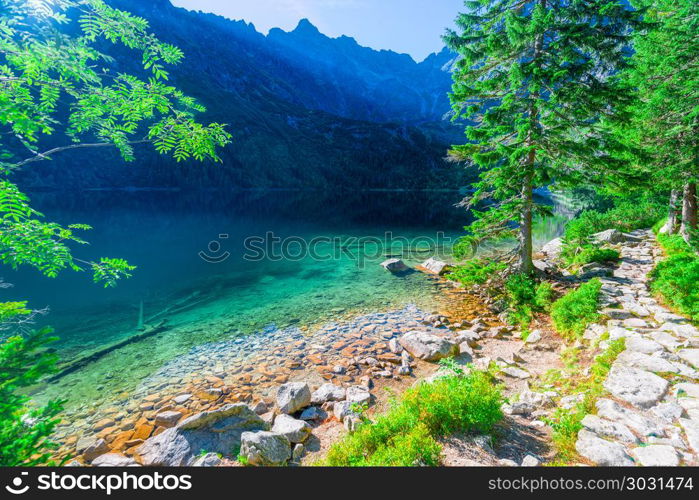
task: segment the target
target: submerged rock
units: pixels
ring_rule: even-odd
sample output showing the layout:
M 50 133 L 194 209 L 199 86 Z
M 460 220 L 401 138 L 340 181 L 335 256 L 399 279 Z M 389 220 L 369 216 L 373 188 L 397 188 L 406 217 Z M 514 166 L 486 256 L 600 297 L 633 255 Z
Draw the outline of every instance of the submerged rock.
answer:
M 177 425 L 145 441 L 135 452 L 141 457 L 142 465 L 161 466 L 190 466 L 202 451 L 225 454 L 229 454 L 240 445 L 242 432 L 253 430 L 268 430 L 268 425 L 245 404 L 237 403 L 227 405 L 217 410 L 209 411 L 194 415 L 184 420 Z
M 392 258 L 385 261 L 380 264 L 385 269 L 393 273 L 398 273 L 407 271 L 409 269 L 402 260 L 396 258 Z
M 445 262 L 438 260 L 434 258 L 430 258 L 421 264 L 421 267 L 427 271 L 434 274 L 441 275 L 445 274 L 448 270 L 450 266 Z

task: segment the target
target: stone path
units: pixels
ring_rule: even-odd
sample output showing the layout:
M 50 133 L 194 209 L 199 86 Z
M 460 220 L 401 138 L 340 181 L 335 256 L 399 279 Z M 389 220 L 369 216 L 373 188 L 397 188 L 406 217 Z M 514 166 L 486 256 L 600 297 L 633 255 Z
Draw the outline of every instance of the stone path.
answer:
M 630 234 L 640 240 L 622 243 L 621 263 L 612 276 L 602 279 L 602 313 L 609 319 L 605 325 L 592 325 L 585 334 L 586 339 L 593 340 L 608 332 L 610 338 L 600 343 L 603 348 L 610 341 L 624 337 L 626 350 L 617 357 L 603 385 L 610 395 L 596 401 L 596 414 L 587 415 L 582 422 L 584 428 L 579 432 L 576 447 L 579 454 L 599 466 L 656 466 L 699 465 L 699 348 L 699 330 L 682 317 L 673 313 L 658 303 L 650 294 L 647 287 L 648 275 L 661 253 L 650 231 L 637 231 Z

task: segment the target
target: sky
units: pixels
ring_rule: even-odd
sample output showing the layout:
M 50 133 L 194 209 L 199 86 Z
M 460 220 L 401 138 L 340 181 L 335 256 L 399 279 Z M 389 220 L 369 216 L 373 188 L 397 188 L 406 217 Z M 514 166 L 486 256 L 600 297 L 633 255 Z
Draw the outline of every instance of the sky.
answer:
M 286 31 L 294 30 L 300 19 L 307 18 L 323 33 L 331 37 L 345 35 L 353 37 L 362 45 L 377 49 L 389 49 L 397 52 L 409 54 L 419 62 L 432 52 L 438 52 L 443 46 L 441 36 L 447 27 L 453 27 L 453 21 L 464 4 L 464 0 L 171 0 L 174 5 L 189 9 L 215 13 L 236 20 L 242 19 L 253 23 L 257 30 L 265 34 L 273 27 L 279 27 Z

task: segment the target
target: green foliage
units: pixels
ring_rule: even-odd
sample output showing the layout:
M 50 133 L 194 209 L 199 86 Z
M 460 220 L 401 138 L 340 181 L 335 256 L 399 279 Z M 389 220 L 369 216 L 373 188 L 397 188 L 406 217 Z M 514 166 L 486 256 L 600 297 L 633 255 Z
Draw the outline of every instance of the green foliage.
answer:
M 662 235 L 658 235 L 658 240 L 669 256 L 657 264 L 650 274 L 650 288 L 653 293 L 660 296 L 664 302 L 679 312 L 688 316 L 694 321 L 699 321 L 699 268 L 699 257 L 679 235 Z
M 575 449 L 578 433 L 582 428 L 581 420 L 587 415 L 594 412 L 596 400 L 605 394 L 603 384 L 612 364 L 619 354 L 625 350 L 625 343 L 623 338 L 610 342 L 606 350 L 596 357 L 587 376 L 581 376 L 579 366 L 577 362 L 567 368 L 568 373 L 562 376 L 558 373 L 549 373 L 547 378 L 553 378 L 554 382 L 564 382 L 562 387 L 567 395 L 581 394 L 583 398 L 570 409 L 558 408 L 547 422 L 552 428 L 552 438 L 556 452 L 556 463 L 564 465 L 576 460 L 578 456 Z
M 49 160 L 55 155 L 78 148 L 93 147 L 115 147 L 125 161 L 134 160 L 134 144 L 152 143 L 158 152 L 172 154 L 178 162 L 189 158 L 217 160 L 216 149 L 228 143 L 231 137 L 220 123 L 201 125 L 194 120 L 195 114 L 205 110 L 197 102 L 166 82 L 168 78 L 166 66 L 179 63 L 184 56 L 178 48 L 160 41 L 148 31 L 148 24 L 145 20 L 111 7 L 101 0 L 69 0 L 35 3 L 0 0 L 0 133 L 4 136 L 0 148 L 0 174 L 6 176 L 27 164 Z M 63 269 L 92 270 L 95 281 L 112 287 L 118 278 L 128 276 L 133 267 L 118 259 L 84 260 L 73 258 L 69 244 L 87 244 L 74 232 L 91 229 L 82 223 L 65 226 L 43 220 L 43 216 L 29 205 L 29 198 L 7 179 L 0 179 L 0 262 L 13 267 L 32 266 L 48 277 L 54 277 Z M 150 76 L 145 80 L 109 69 L 111 59 L 96 48 L 106 43 L 118 44 L 132 50 Z M 78 35 L 70 34 L 68 13 L 75 16 L 81 31 Z
M 619 250 L 611 249 L 603 249 L 591 244 L 585 244 L 576 251 L 572 251 L 574 247 L 565 245 L 561 257 L 567 266 L 579 267 L 592 262 L 598 263 L 615 262 L 619 260 L 620 256 Z
M 589 324 L 598 320 L 600 315 L 597 312 L 599 294 L 602 285 L 599 279 L 596 278 L 581 285 L 575 290 L 568 293 L 556 301 L 551 308 L 551 317 L 558 333 L 567 338 L 571 339 L 580 338 Z
M 469 206 L 474 207 L 487 200 L 487 210 L 475 212 L 477 220 L 470 228 L 473 238 L 483 239 L 510 233 L 520 224 L 520 245 L 524 250 L 531 247 L 531 218 L 540 208 L 532 203 L 532 188 L 547 185 L 553 181 L 572 186 L 603 178 L 607 171 L 622 164 L 607 149 L 611 138 L 602 125 L 602 117 L 611 113 L 626 99 L 626 94 L 618 91 L 615 79 L 599 76 L 612 74 L 625 66 L 624 48 L 630 41 L 629 28 L 640 25 L 640 14 L 616 2 L 597 0 L 586 2 L 519 0 L 486 0 L 467 3 L 468 11 L 459 15 L 456 22 L 459 31 L 449 31 L 445 39 L 447 45 L 462 57 L 456 63 L 451 99 L 456 119 L 463 118 L 470 123 L 466 130 L 467 144 L 453 146 L 451 157 L 477 167 L 481 173 Z M 520 269 L 527 273 L 531 265 L 531 255 L 524 251 L 521 255 Z
M 438 465 L 441 447 L 435 438 L 459 431 L 489 432 L 502 416 L 500 408 L 503 400 L 500 390 L 494 383 L 490 374 L 473 370 L 468 374 L 458 373 L 440 378 L 431 383 L 422 383 L 406 391 L 400 400 L 385 414 L 377 418 L 375 422 L 363 424 L 354 432 L 332 446 L 323 464 L 333 466 L 393 466 Z
M 478 258 L 474 258 L 461 265 L 455 266 L 453 268 L 446 277 L 451 280 L 456 281 L 466 286 L 471 286 L 485 283 L 490 279 L 507 268 L 505 263 L 492 260 L 487 260 Z
M 29 400 L 27 396 L 20 394 L 18 390 L 36 383 L 39 379 L 53 371 L 57 357 L 46 350 L 47 345 L 55 340 L 50 329 L 43 329 L 25 336 L 17 336 L 6 339 L 0 346 L 0 466 L 21 466 L 52 465 L 50 458 L 51 451 L 56 446 L 48 439 L 59 421 L 56 417 L 62 409 L 62 401 L 52 401 L 42 408 L 30 409 L 26 406 Z
M 564 239 L 568 246 L 579 247 L 589 242 L 589 238 L 594 234 L 609 229 L 616 229 L 623 232 L 627 232 L 638 229 L 650 228 L 660 219 L 665 216 L 667 209 L 666 205 L 655 199 L 647 198 L 638 199 L 621 199 L 609 210 L 602 212 L 594 210 L 586 210 L 568 223 L 565 230 Z
M 30 314 L 32 310 L 26 309 L 27 301 L 22 301 L 18 302 L 0 302 L 0 325 L 9 321 L 19 316 L 25 316 Z
M 555 293 L 551 284 L 545 281 L 538 283 L 531 277 L 521 273 L 511 275 L 505 283 L 506 299 L 508 306 L 508 317 L 509 321 L 524 327 L 528 327 L 532 320 L 534 312 L 543 312 L 549 310 Z

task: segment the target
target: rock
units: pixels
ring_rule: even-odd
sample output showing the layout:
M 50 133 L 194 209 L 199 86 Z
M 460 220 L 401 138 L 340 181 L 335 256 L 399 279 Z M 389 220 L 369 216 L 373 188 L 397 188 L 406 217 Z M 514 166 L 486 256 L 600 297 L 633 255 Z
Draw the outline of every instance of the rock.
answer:
M 647 446 L 634 448 L 631 453 L 638 461 L 642 466 L 667 466 L 674 467 L 680 464 L 678 452 L 672 446 L 666 445 L 651 445 Z
M 110 427 L 114 426 L 115 424 L 114 420 L 109 418 L 104 418 L 94 424 L 93 429 L 95 431 L 99 431 L 104 429 Z
M 185 419 L 174 427 L 167 429 L 159 434 L 148 439 L 136 449 L 136 453 L 140 455 L 142 464 L 148 466 L 190 466 L 202 451 L 227 454 L 240 445 L 241 436 L 243 432 L 253 430 L 265 430 L 269 428 L 268 424 L 245 404 L 238 403 L 226 405 L 216 410 L 208 411 L 193 415 Z
M 394 338 L 393 338 L 388 341 L 388 346 L 390 351 L 395 354 L 401 354 L 402 351 L 403 353 L 403 347 L 399 344 L 398 339 Z
M 355 403 L 361 405 L 367 404 L 368 405 L 371 401 L 371 394 L 364 387 L 358 386 L 352 386 L 347 388 L 346 393 L 346 400 L 351 403 Z
M 633 466 L 634 462 L 627 454 L 623 446 L 618 443 L 607 441 L 601 438 L 594 433 L 584 429 L 579 431 L 578 435 L 578 439 L 575 446 L 578 453 L 582 456 L 590 460 L 600 466 Z
M 628 402 L 640 408 L 648 408 L 656 404 L 667 391 L 669 384 L 666 380 L 652 373 L 642 370 L 625 366 L 615 363 L 612 367 L 604 384 L 604 387 L 615 396 Z
M 92 461 L 90 465 L 97 467 L 126 467 L 139 466 L 133 459 L 117 453 L 108 453 L 99 456 Z
M 246 459 L 248 464 L 258 466 L 281 466 L 285 465 L 291 457 L 291 446 L 289 441 L 285 436 L 266 431 L 260 431 L 256 432 L 242 432 L 241 441 L 240 455 Z
M 297 462 L 302 458 L 305 452 L 305 448 L 303 444 L 299 443 L 298 443 L 293 447 L 292 454 L 292 461 Z
M 603 398 L 596 401 L 597 412 L 597 416 L 622 423 L 642 436 L 661 435 L 662 431 L 656 423 L 640 414 L 632 410 L 623 407 L 610 399 Z
M 640 352 L 635 352 L 626 350 L 617 357 L 616 362 L 623 365 L 653 372 L 668 372 L 673 373 L 677 372 L 677 368 L 671 363 L 665 359 L 659 357 L 646 355 Z
M 191 399 L 192 395 L 193 394 L 183 394 L 175 397 L 173 400 L 176 404 L 183 404 Z
M 542 334 L 540 330 L 536 329 L 530 332 L 525 341 L 525 343 L 530 344 L 535 343 L 541 340 L 542 336 Z
M 108 453 L 110 450 L 110 448 L 104 439 L 99 439 L 92 444 L 87 447 L 83 452 L 83 456 L 86 461 L 90 461 L 96 458 L 101 455 Z
M 536 467 L 540 466 L 540 460 L 535 457 L 533 455 L 527 454 L 522 461 L 521 466 L 524 467 Z
M 207 453 L 197 458 L 193 463 L 192 466 L 197 467 L 215 467 L 221 465 L 223 462 L 221 458 L 215 453 Z
M 699 368 L 699 349 L 683 349 L 678 352 L 679 357 L 691 365 L 695 368 Z
M 497 465 L 503 467 L 518 467 L 519 465 L 518 463 L 513 460 L 507 459 L 502 459 L 498 460 Z
M 552 400 L 549 395 L 542 393 L 527 391 L 523 391 L 518 395 L 517 400 L 510 403 L 511 413 L 517 415 L 525 415 L 533 413 L 535 411 L 552 404 Z
M 449 269 L 449 265 L 445 262 L 438 260 L 434 258 L 430 258 L 421 264 L 421 267 L 427 271 L 434 274 L 441 275 L 445 274 Z
M 669 402 L 664 403 L 660 403 L 652 408 L 651 411 L 657 416 L 669 422 L 673 422 L 681 416 L 683 412 L 683 408 L 675 403 Z
M 361 423 L 361 421 L 357 416 L 349 415 L 344 418 L 343 423 L 345 429 L 350 433 L 355 431 Z
M 656 352 L 660 352 L 664 351 L 663 346 L 656 342 L 647 338 L 636 336 L 630 336 L 626 338 L 625 346 L 627 351 L 639 352 L 645 354 L 653 354 Z
M 263 415 L 269 411 L 268 404 L 261 400 L 256 401 L 251 408 L 253 412 L 259 415 Z
M 627 318 L 629 319 L 624 319 L 623 322 L 624 327 L 631 328 L 645 328 L 649 326 L 647 322 L 646 321 L 639 318 Z
M 542 247 L 541 252 L 548 257 L 553 259 L 557 259 L 560 255 L 562 251 L 563 245 L 562 238 L 555 238 L 547 243 Z
M 603 419 L 595 415 L 588 414 L 582 419 L 581 423 L 583 427 L 600 436 L 628 443 L 637 443 L 638 439 L 636 437 L 627 426 L 621 423 Z
M 311 428 L 309 424 L 302 420 L 298 420 L 285 414 L 280 414 L 275 420 L 271 431 L 284 436 L 292 443 L 302 443 L 311 435 Z
M 404 264 L 402 260 L 396 258 L 392 258 L 385 261 L 380 264 L 385 269 L 393 273 L 398 273 L 407 271 L 409 268 Z
M 167 411 L 159 413 L 155 416 L 155 424 L 162 427 L 169 428 L 175 426 L 179 420 L 182 416 L 182 413 L 178 411 Z
M 642 241 L 641 239 L 626 233 L 623 233 L 615 229 L 609 229 L 595 234 L 590 237 L 592 241 L 598 244 L 609 243 L 613 244 L 625 242 L 630 242 L 637 243 Z
M 458 355 L 458 344 L 457 344 L 445 338 L 426 332 L 415 331 L 404 334 L 399 340 L 402 347 L 415 357 L 427 361 L 437 361 L 443 358 Z
M 529 378 L 530 374 L 526 371 L 517 367 L 513 366 L 507 366 L 499 370 L 503 373 L 508 376 L 513 378 L 524 379 Z
M 349 401 L 341 401 L 335 403 L 333 409 L 333 413 L 336 419 L 340 421 L 340 422 L 344 422 L 345 417 L 350 416 L 360 416 L 353 409 L 354 403 L 350 403 Z
M 328 416 L 325 412 L 317 407 L 313 406 L 307 408 L 303 410 L 299 418 L 302 420 L 311 421 L 319 420 L 323 420 Z
M 288 414 L 294 413 L 310 405 L 311 401 L 311 392 L 308 384 L 301 382 L 292 382 L 281 385 L 278 389 L 276 396 L 276 401 L 280 412 Z
M 682 396 L 695 398 L 699 398 L 699 384 L 693 383 L 677 383 L 673 388 L 673 393 L 678 396 Z
M 346 369 L 344 366 L 340 365 L 335 365 L 332 370 L 333 373 L 343 375 L 341 374 L 345 374 L 346 370 Z
M 695 327 L 689 324 L 680 324 L 672 322 L 666 322 L 661 325 L 659 329 L 661 331 L 668 331 L 672 332 L 677 335 L 686 338 L 690 338 L 694 337 L 699 336 L 699 330 Z
M 456 342 L 457 344 L 467 343 L 468 347 L 474 348 L 478 347 L 478 342 L 481 338 L 481 335 L 479 333 L 469 330 L 462 330 L 457 333 Z

